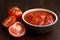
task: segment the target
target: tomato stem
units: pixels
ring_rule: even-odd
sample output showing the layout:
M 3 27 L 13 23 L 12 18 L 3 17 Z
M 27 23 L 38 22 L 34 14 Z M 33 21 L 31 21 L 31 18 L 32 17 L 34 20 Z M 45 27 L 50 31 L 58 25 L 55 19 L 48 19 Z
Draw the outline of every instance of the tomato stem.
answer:
M 14 7 L 14 10 L 18 10 L 18 8 L 16 7 Z

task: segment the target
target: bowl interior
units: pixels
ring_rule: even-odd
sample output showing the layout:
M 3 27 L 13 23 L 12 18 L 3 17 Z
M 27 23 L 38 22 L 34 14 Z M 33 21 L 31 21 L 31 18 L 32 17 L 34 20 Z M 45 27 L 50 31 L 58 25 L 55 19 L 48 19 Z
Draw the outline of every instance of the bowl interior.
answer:
M 22 16 L 23 21 L 29 25 L 37 27 L 45 27 L 50 26 L 56 23 L 58 19 L 57 15 L 53 12 L 47 9 L 35 8 L 37 9 L 31 9 L 24 12 Z M 41 26 L 37 25 L 34 25 L 26 21 L 24 18 L 25 15 L 30 12 L 34 12 L 32 11 L 44 11 L 52 14 L 55 18 L 54 22 L 50 24 Z

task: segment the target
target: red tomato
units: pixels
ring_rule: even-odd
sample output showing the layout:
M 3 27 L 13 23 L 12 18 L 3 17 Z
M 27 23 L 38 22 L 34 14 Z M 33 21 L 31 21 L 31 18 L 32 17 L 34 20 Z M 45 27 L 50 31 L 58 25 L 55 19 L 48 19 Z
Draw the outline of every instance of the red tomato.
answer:
M 16 37 L 20 37 L 24 35 L 26 31 L 25 28 L 25 26 L 20 22 L 16 22 L 8 28 L 9 33 L 13 36 Z
M 8 15 L 11 16 L 15 16 L 17 19 L 22 17 L 22 13 L 21 9 L 20 9 L 17 7 L 13 7 L 8 10 Z
M 16 18 L 13 16 L 9 16 L 11 17 L 6 18 L 2 23 L 3 26 L 7 28 L 8 27 L 14 23 L 15 21 L 16 23 Z

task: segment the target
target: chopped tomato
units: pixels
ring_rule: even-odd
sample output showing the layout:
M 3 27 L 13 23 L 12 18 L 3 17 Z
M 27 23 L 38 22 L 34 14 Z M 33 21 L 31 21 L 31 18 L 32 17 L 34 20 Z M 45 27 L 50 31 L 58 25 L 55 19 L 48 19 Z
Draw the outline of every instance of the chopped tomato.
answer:
M 50 13 L 43 11 L 32 11 L 34 12 L 30 12 L 25 15 L 24 18 L 26 21 L 34 25 L 40 25 L 38 26 L 43 25 L 47 25 L 52 23 L 53 21 L 54 23 L 54 19 L 55 20 L 53 15 Z

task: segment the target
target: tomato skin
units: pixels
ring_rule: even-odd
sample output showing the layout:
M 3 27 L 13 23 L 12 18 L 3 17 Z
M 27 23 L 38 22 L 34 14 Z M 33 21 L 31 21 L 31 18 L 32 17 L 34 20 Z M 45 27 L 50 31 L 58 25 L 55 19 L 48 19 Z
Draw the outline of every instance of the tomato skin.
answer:
M 16 18 L 14 16 L 10 16 L 6 18 L 2 23 L 2 25 L 6 28 L 7 28 L 11 25 L 16 22 Z
M 9 9 L 8 12 L 9 17 L 10 16 L 14 16 L 18 19 L 22 17 L 22 12 L 20 8 L 16 7 L 13 7 Z
M 20 22 L 16 22 L 8 28 L 8 32 L 14 37 L 21 37 L 25 34 L 26 30 L 24 25 Z

